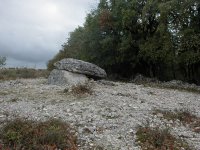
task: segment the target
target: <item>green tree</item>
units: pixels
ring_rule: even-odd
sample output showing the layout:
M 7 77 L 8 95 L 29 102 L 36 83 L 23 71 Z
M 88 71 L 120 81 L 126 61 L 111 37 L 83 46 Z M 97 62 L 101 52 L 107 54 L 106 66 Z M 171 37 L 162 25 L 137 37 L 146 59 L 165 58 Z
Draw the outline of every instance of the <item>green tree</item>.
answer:
M 180 36 L 179 57 L 180 63 L 182 67 L 184 70 L 185 77 L 188 81 L 192 81 L 193 82 L 197 80 L 200 81 L 199 77 L 200 69 L 200 2 L 198 1 L 189 1 L 183 10 L 185 10 L 183 14 L 182 12 L 183 17 L 181 18 L 185 18 L 181 23 L 182 25 L 180 29 Z
M 199 0 L 117 0 L 100 0 L 97 8 L 91 11 L 87 16 L 83 27 L 79 27 L 69 34 L 71 35 L 60 51 L 48 64 L 48 66 L 51 70 L 54 62 L 66 57 L 71 57 L 91 62 L 105 68 L 108 74 L 116 74 L 125 77 L 131 77 L 138 73 L 141 73 L 151 77 L 155 77 L 164 80 L 178 79 L 195 82 L 200 84 L 200 52 L 199 48 L 200 38 L 200 4 Z
M 143 35 L 143 40 L 140 44 L 140 47 L 139 56 L 144 66 L 146 71 L 148 71 L 149 72 L 145 73 L 150 75 L 150 77 L 164 78 L 168 78 L 169 74 L 170 71 L 169 71 L 168 67 L 173 64 L 174 58 L 174 44 L 172 40 L 171 41 L 172 36 L 170 32 L 169 19 L 170 14 L 170 10 L 167 3 L 160 2 L 156 0 L 149 0 L 145 5 L 142 11 L 142 15 Z M 162 69 L 165 68 L 165 70 Z

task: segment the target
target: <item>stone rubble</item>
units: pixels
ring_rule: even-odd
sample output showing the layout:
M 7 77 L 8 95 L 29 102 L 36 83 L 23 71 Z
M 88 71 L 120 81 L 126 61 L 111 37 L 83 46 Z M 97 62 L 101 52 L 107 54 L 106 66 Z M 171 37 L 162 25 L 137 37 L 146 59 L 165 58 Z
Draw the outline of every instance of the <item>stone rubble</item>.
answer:
M 162 118 L 162 114 L 153 115 L 152 111 L 156 109 L 167 110 L 172 110 L 186 108 L 200 117 L 200 94 L 177 90 L 146 87 L 132 83 L 114 82 L 102 80 L 98 81 L 90 81 L 90 86 L 92 86 L 93 94 L 81 97 L 79 97 L 63 92 L 66 86 L 48 85 L 46 79 L 41 78 L 39 79 L 21 79 L 17 80 L 0 82 L 0 127 L 3 121 L 12 119 L 16 117 L 21 117 L 41 121 L 51 118 L 59 118 L 69 123 L 77 128 L 79 143 L 81 145 L 80 150 L 106 149 L 119 150 L 140 150 L 140 148 L 135 141 L 136 137 L 135 135 L 137 127 L 148 122 L 151 126 L 170 127 L 173 134 L 179 137 L 184 137 L 194 149 L 199 150 L 200 148 L 200 134 L 194 132 L 188 127 L 183 126 L 179 121 L 172 122 Z

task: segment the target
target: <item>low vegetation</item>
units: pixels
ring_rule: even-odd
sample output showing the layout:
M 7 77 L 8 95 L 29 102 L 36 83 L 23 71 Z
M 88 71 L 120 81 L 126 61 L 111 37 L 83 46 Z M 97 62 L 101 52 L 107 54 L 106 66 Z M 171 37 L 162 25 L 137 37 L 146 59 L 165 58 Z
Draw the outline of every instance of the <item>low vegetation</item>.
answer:
M 31 78 L 46 77 L 44 78 L 48 77 L 49 73 L 47 70 L 43 69 L 38 69 L 37 71 L 37 69 L 21 68 L 12 68 L 8 69 L 0 69 L 0 80 L 14 80 L 20 78 Z
M 190 111 L 186 109 L 183 109 L 179 110 L 171 111 L 155 110 L 154 114 L 158 114 L 159 113 L 163 115 L 163 119 L 164 118 L 168 120 L 174 120 L 172 121 L 178 120 L 184 125 L 189 125 L 192 130 L 196 132 L 199 132 L 200 134 L 200 117 L 198 117 L 190 112 Z
M 200 94 L 200 89 L 195 87 L 190 87 L 175 85 L 168 85 L 160 83 L 145 83 L 142 85 L 152 87 L 156 87 L 164 89 L 171 89 L 176 90 L 189 92 L 193 93 L 197 93 Z
M 5 124 L 0 132 L 0 140 L 2 143 L 0 142 L 0 149 L 4 150 L 8 150 L 12 149 L 15 150 L 24 149 L 28 150 L 29 149 L 34 150 L 38 149 L 43 150 L 53 150 L 57 149 L 68 150 L 77 150 L 77 139 L 75 135 L 75 130 L 72 128 L 66 123 L 59 120 L 57 120 L 53 119 L 45 122 L 36 123 L 36 122 L 20 119 L 16 119 Z
M 174 80 L 166 82 L 159 81 L 158 79 L 154 78 L 149 78 L 142 75 L 138 75 L 130 82 L 134 82 L 135 84 L 142 85 L 146 87 L 152 87 L 166 89 L 171 89 L 176 90 L 189 92 L 196 93 L 200 94 L 200 87 L 194 84 L 190 84 L 185 82 L 183 82 L 179 80 Z
M 190 150 L 190 149 L 186 141 L 182 140 L 177 138 L 171 134 L 170 135 L 169 129 L 160 129 L 157 127 L 152 128 L 152 127 L 147 126 L 145 127 L 139 127 L 137 130 L 136 135 L 137 139 L 137 143 L 141 146 L 142 150 L 169 150 L 178 150 L 182 149 L 186 150 Z
M 81 97 L 82 96 L 86 95 L 87 94 L 91 95 L 93 92 L 91 86 L 87 85 L 76 85 L 78 86 L 73 86 L 69 89 L 65 89 L 64 92 L 65 93 L 71 93 L 75 96 Z

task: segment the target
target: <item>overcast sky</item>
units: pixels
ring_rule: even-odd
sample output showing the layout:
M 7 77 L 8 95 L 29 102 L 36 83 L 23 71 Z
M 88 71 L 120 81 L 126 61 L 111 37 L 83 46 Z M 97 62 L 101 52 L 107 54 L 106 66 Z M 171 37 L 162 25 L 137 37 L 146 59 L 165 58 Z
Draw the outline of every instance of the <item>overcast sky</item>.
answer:
M 7 56 L 7 66 L 12 67 L 28 67 L 45 68 L 47 61 L 53 57 L 61 48 L 61 46 L 66 40 L 70 32 L 74 30 L 78 25 L 81 26 L 83 25 L 86 15 L 92 9 L 96 7 L 98 0 L 0 0 L 0 56 Z

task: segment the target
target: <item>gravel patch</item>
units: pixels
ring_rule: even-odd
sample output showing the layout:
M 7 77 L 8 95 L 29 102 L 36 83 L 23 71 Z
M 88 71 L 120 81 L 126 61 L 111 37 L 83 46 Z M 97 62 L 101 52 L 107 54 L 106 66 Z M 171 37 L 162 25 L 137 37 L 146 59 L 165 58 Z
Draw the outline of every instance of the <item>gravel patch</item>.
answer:
M 187 108 L 193 113 L 200 117 L 200 94 L 183 91 L 146 87 L 132 83 L 114 82 L 102 80 L 98 81 L 90 81 L 90 86 L 92 86 L 93 94 L 79 97 L 63 92 L 66 87 L 46 84 L 48 80 L 41 78 L 37 79 L 23 79 L 1 82 L 0 85 L 0 124 L 3 124 L 3 121 L 12 119 L 16 117 L 22 117 L 34 120 L 43 121 L 52 118 L 61 118 L 77 128 L 79 143 L 81 145 L 80 150 L 98 149 L 129 150 L 139 150 L 140 148 L 135 141 L 135 135 L 137 127 L 148 122 L 152 126 L 169 126 L 173 135 L 183 138 L 195 149 L 200 149 L 200 134 L 194 132 L 188 127 L 181 124 L 178 120 L 174 122 L 163 119 L 158 115 L 153 115 L 154 109 L 171 110 Z

